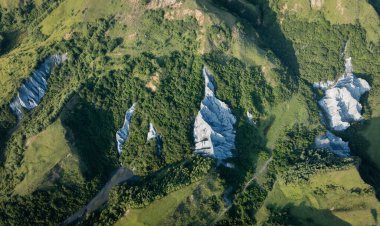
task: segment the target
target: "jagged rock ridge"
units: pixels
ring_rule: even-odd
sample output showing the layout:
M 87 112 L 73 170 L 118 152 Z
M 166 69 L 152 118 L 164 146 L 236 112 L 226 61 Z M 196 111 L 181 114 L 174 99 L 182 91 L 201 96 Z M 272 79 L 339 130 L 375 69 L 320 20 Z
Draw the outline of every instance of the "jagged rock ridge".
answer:
M 329 126 L 334 130 L 338 131 L 342 131 L 348 128 L 351 122 L 361 120 L 362 118 L 361 114 L 362 106 L 359 101 L 361 96 L 366 92 L 368 92 L 370 89 L 368 82 L 363 79 L 357 77 L 352 73 L 352 69 L 351 58 L 347 58 L 345 65 L 345 73 L 334 85 L 329 81 L 325 83 L 321 82 L 314 84 L 314 87 L 319 88 L 325 91 L 325 96 L 318 102 L 321 107 L 324 111 L 327 117 L 329 122 Z
M 205 66 L 203 69 L 203 74 L 205 81 L 205 96 L 201 103 L 201 107 L 195 120 L 194 127 L 194 134 L 195 150 L 194 152 L 201 155 L 214 157 L 220 160 L 223 160 L 232 156 L 232 150 L 235 149 L 235 134 L 234 125 L 237 121 L 226 104 L 215 97 L 214 85 L 212 82 L 212 74 L 211 76 Z
M 136 103 L 134 103 L 131 108 L 128 109 L 125 115 L 125 118 L 123 126 L 117 131 L 116 136 L 117 145 L 118 153 L 121 154 L 123 146 L 128 138 L 129 134 L 129 126 L 131 122 L 132 117 L 135 110 Z
M 20 119 L 23 113 L 22 108 L 29 110 L 31 110 L 37 106 L 41 101 L 46 92 L 48 85 L 48 79 L 51 73 L 52 68 L 54 65 L 58 65 L 62 63 L 67 60 L 67 54 L 58 55 L 60 54 L 54 54 L 46 59 L 39 67 L 38 69 L 34 71 L 30 77 L 22 84 L 16 96 L 9 105 L 13 113 Z
M 348 145 L 348 142 L 344 142 L 341 138 L 336 136 L 328 130 L 325 135 L 319 136 L 315 139 L 315 143 L 317 148 L 326 149 L 330 150 L 332 152 L 337 155 L 341 157 L 346 157 L 350 156 L 350 149 Z

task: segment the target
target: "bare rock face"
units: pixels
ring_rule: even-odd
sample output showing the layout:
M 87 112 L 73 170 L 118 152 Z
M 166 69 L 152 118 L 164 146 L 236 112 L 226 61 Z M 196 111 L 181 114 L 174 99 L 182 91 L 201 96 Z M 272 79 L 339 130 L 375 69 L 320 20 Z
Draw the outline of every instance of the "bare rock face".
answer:
M 149 124 L 149 129 L 147 137 L 147 142 L 152 139 L 156 139 L 156 146 L 157 156 L 160 156 L 162 151 L 162 142 L 161 137 L 157 132 L 152 123 Z
M 214 85 L 212 82 L 212 74 L 211 76 L 205 66 L 203 69 L 203 74 L 205 81 L 205 96 L 201 103 L 201 107 L 195 120 L 194 127 L 194 131 L 195 153 L 216 158 L 222 160 L 232 157 L 232 150 L 235 149 L 235 134 L 234 125 L 237 121 L 226 104 L 215 97 Z
M 350 156 L 350 149 L 348 145 L 348 142 L 344 142 L 341 138 L 336 136 L 328 130 L 325 135 L 319 136 L 315 139 L 315 143 L 317 148 L 321 148 L 330 150 L 332 152 L 337 155 L 341 157 L 346 157 Z
M 368 82 L 363 79 L 357 77 L 352 73 L 352 69 L 351 58 L 347 58 L 345 65 L 346 68 L 345 73 L 335 84 L 331 84 L 331 82 L 323 83 L 315 83 L 313 87 L 319 88 L 325 91 L 325 96 L 318 102 L 321 107 L 324 111 L 327 117 L 329 122 L 329 126 L 334 130 L 338 131 L 342 131 L 348 128 L 351 122 L 357 121 L 362 119 L 361 111 L 363 106 L 359 102 L 360 98 L 364 93 L 369 91 L 370 89 Z
M 255 125 L 256 123 L 253 118 L 253 115 L 249 112 L 247 110 L 246 114 L 248 121 L 251 125 Z
M 123 126 L 117 131 L 116 136 L 117 145 L 118 153 L 120 154 L 122 153 L 122 149 L 125 143 L 128 138 L 129 134 L 129 127 L 133 114 L 135 110 L 136 103 L 134 103 L 131 108 L 129 108 L 125 115 L 125 118 Z
M 37 70 L 33 72 L 31 76 L 23 83 L 18 92 L 16 97 L 15 97 L 10 104 L 10 107 L 13 113 L 21 120 L 23 112 L 22 107 L 28 110 L 32 110 L 34 108 L 40 103 L 42 99 L 45 94 L 48 87 L 48 79 L 51 73 L 52 68 L 54 65 L 58 65 L 62 63 L 67 60 L 67 54 L 60 55 L 56 54 L 48 58 L 41 64 Z
M 147 137 L 147 141 L 148 141 L 157 137 L 158 136 L 157 132 L 152 123 L 149 124 L 149 129 Z

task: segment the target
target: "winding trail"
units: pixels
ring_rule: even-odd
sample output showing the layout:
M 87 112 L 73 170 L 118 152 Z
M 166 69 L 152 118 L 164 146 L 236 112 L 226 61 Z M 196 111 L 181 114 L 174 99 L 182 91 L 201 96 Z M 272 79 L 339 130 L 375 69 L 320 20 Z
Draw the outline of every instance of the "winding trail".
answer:
M 263 165 L 252 177 L 250 180 L 245 183 L 243 187 L 243 191 L 237 195 L 242 195 L 242 193 L 246 191 L 246 190 L 253 181 L 255 180 L 262 174 L 267 170 L 269 164 L 273 159 L 273 154 L 271 154 L 271 156 Z M 221 217 L 225 215 L 225 213 L 229 211 L 233 204 L 233 200 L 228 198 L 228 194 L 232 191 L 231 187 L 224 192 L 223 197 L 226 203 L 226 207 L 213 222 L 213 224 L 220 220 Z
M 105 185 L 99 193 L 84 207 L 68 218 L 62 223 L 60 224 L 61 226 L 68 225 L 75 222 L 76 221 L 81 218 L 88 213 L 90 213 L 96 210 L 108 201 L 109 195 L 110 190 L 116 185 L 117 185 L 133 177 L 134 175 L 132 171 L 131 170 L 120 167 L 115 172 L 111 178 Z
M 260 169 L 259 171 L 255 172 L 255 173 L 251 179 L 244 184 L 243 192 L 245 192 L 248 187 L 253 181 L 257 179 L 258 175 L 259 176 L 266 171 L 269 164 L 273 159 L 273 155 L 271 155 L 271 156 L 263 165 Z

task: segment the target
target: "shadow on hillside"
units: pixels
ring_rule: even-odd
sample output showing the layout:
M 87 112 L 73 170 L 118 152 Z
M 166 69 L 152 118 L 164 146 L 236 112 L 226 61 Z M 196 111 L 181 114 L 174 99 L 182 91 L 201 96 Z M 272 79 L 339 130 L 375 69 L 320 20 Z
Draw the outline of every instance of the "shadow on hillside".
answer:
M 118 157 L 114 145 L 114 122 L 112 112 L 97 108 L 92 104 L 82 99 L 78 98 L 70 109 L 66 109 L 64 114 L 61 114 L 61 120 L 67 132 L 66 137 L 71 146 L 71 150 L 78 154 L 80 162 L 80 169 L 85 178 L 90 180 L 96 177 L 106 180 L 112 171 L 116 169 L 118 165 Z
M 369 4 L 371 4 L 374 8 L 378 14 L 379 16 L 380 14 L 380 0 L 369 0 L 369 2 L 368 0 Z
M 225 9 L 246 22 L 255 28 L 259 35 L 258 45 L 259 44 L 261 48 L 272 50 L 281 61 L 287 68 L 291 75 L 295 76 L 299 76 L 299 66 L 292 42 L 288 39 L 286 37 L 282 31 L 277 19 L 277 14 L 271 9 L 267 0 L 257 1 L 225 0 L 211 0 L 215 5 Z M 203 6 L 203 2 L 198 1 L 199 6 Z M 298 79 L 293 79 L 295 83 Z M 224 17 L 219 19 L 224 20 Z
M 266 223 L 269 225 L 282 225 L 307 226 L 327 225 L 342 226 L 347 226 L 352 225 L 334 215 L 331 210 L 327 209 L 317 209 L 309 206 L 304 203 L 297 205 L 290 203 L 283 207 L 276 206 L 272 205 L 267 207 L 270 212 L 269 217 Z
M 24 38 L 26 37 L 26 33 L 18 30 L 16 30 L 14 31 L 6 32 L 1 34 L 3 37 L 3 41 L 1 42 L 0 51 L 0 55 L 3 55 L 8 53 L 19 46 Z
M 363 180 L 370 185 L 374 186 L 376 192 L 376 196 L 379 201 L 380 199 L 380 169 L 378 165 L 374 162 L 369 154 L 369 149 L 371 144 L 369 140 L 360 133 L 367 129 L 370 124 L 372 120 L 379 120 L 379 118 L 375 118 L 370 120 L 364 121 L 359 124 L 354 125 L 350 127 L 344 137 L 349 141 L 350 148 L 353 156 L 357 156 L 361 159 L 360 163 L 358 167 L 359 172 Z

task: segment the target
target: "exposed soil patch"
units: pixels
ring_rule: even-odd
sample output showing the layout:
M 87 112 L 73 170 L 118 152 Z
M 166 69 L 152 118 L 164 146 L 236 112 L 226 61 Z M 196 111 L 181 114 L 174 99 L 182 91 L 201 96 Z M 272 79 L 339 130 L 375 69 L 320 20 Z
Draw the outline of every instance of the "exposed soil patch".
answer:
M 188 16 L 191 16 L 195 18 L 200 26 L 203 26 L 205 21 L 205 17 L 203 13 L 199 10 L 197 9 L 193 10 L 189 9 L 177 9 L 165 13 L 164 18 L 170 20 L 178 20 L 183 19 Z
M 324 4 L 324 0 L 311 0 L 311 8 L 316 10 L 320 10 Z
M 146 88 L 150 89 L 152 92 L 156 92 L 157 88 L 157 87 L 159 84 L 159 75 L 160 74 L 156 73 L 150 78 L 150 81 L 146 84 Z
M 177 0 L 151 0 L 147 6 L 148 9 L 157 9 L 169 7 L 173 8 L 177 8 L 181 6 L 182 4 L 182 2 Z

